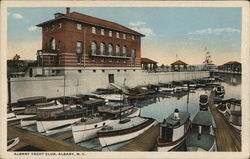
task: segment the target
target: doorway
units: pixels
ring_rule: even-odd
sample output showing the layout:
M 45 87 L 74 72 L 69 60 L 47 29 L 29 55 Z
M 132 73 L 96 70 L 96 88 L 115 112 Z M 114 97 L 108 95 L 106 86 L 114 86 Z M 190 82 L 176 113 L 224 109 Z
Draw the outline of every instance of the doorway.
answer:
M 109 83 L 114 83 L 114 74 L 109 74 L 108 77 Z

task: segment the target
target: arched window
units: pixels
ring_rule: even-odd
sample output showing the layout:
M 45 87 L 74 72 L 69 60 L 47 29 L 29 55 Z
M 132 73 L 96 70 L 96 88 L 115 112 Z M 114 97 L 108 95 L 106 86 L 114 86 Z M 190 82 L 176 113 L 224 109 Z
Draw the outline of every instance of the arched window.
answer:
M 125 54 L 127 54 L 126 50 L 126 46 L 123 46 L 123 55 L 124 57 L 128 55 Z
M 105 44 L 104 43 L 100 43 L 100 55 L 104 55 L 105 53 Z
M 116 45 L 116 56 L 120 56 L 120 46 L 118 45 Z
M 110 44 L 108 46 L 108 52 L 111 57 L 113 54 L 113 46 L 114 45 Z
M 50 49 L 55 50 L 56 46 L 55 48 L 55 38 L 52 38 L 50 42 Z
M 91 44 L 91 53 L 92 55 L 96 55 L 96 49 L 97 45 L 96 47 L 96 42 L 93 41 Z

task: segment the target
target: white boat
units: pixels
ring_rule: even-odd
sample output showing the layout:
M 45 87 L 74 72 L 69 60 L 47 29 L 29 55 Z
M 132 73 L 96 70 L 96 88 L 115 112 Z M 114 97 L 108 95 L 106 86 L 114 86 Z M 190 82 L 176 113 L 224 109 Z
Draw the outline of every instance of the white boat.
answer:
M 45 132 L 46 137 L 47 136 L 58 133 L 67 131 L 71 130 L 72 124 L 67 124 L 62 126 L 61 126 L 50 129 L 46 131 Z
M 215 87 L 215 95 L 223 98 L 225 94 L 225 91 L 224 86 L 218 85 L 220 86 Z
M 214 131 L 215 123 L 213 122 L 212 115 L 210 111 L 199 111 L 194 118 L 192 122 L 192 128 L 188 134 L 186 141 L 187 151 L 206 151 L 210 152 L 212 151 L 216 151 L 216 140 L 214 135 Z
M 12 107 L 11 109 L 12 111 L 16 111 L 25 110 L 26 107 Z
M 154 119 L 150 118 L 135 117 L 133 118 L 129 118 L 124 120 L 117 123 L 113 123 L 103 128 L 97 132 L 97 135 L 100 143 L 102 147 L 104 147 L 119 143 L 130 140 L 142 134 L 151 127 L 156 124 L 156 121 Z
M 175 91 L 175 87 L 170 83 L 166 84 L 161 84 L 161 85 L 158 90 L 160 92 L 171 92 Z
M 38 132 L 45 132 L 50 129 L 51 129 L 68 124 L 72 124 L 76 122 L 81 120 L 85 115 L 85 109 L 75 109 L 71 110 L 67 110 L 67 111 L 55 114 L 55 116 L 53 116 L 46 118 L 38 118 L 36 122 L 36 124 Z
M 15 146 L 19 143 L 19 137 L 17 137 L 13 139 L 7 141 L 7 150 L 9 150 Z
M 123 101 L 124 99 L 124 95 L 120 94 L 96 94 L 97 97 L 102 98 L 109 101 Z
M 179 110 L 177 109 L 175 109 L 174 114 L 173 112 L 170 116 L 163 120 L 163 121 L 160 125 L 160 134 L 157 139 L 157 150 L 160 152 L 176 151 L 182 147 L 185 140 L 187 136 L 187 134 L 191 127 L 190 113 L 186 112 L 179 112 Z
M 85 118 L 82 120 L 72 125 L 72 131 L 74 142 L 77 143 L 91 139 L 96 137 L 97 135 L 97 131 L 99 131 L 102 127 L 110 124 L 116 122 L 120 121 L 116 119 L 120 118 L 118 117 L 135 117 L 140 115 L 140 110 L 141 109 L 130 106 L 126 106 L 122 107 L 119 106 L 115 107 L 111 107 L 106 106 L 102 107 L 99 107 L 98 110 L 100 114 L 99 113 L 100 116 L 93 117 L 89 118 Z
M 7 119 L 14 118 L 15 117 L 15 113 L 14 112 L 10 112 L 8 113 L 7 114 Z
M 31 118 L 37 115 L 15 115 L 15 116 L 7 119 L 7 122 L 16 121 L 17 121 L 24 119 Z

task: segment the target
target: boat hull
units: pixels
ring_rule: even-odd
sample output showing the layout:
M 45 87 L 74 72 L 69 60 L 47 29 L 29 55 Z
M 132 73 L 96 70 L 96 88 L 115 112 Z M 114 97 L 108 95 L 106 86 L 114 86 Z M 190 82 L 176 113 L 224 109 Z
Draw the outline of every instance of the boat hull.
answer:
M 22 127 L 23 127 L 36 124 L 36 120 L 21 120 L 20 124 L 21 126 Z
M 100 143 L 102 147 L 104 147 L 119 143 L 127 141 L 132 139 L 138 136 L 143 133 L 151 127 L 156 124 L 156 121 L 153 122 L 149 125 L 142 129 L 141 130 L 130 133 L 124 134 L 125 135 L 109 136 L 102 136 L 98 138 Z
M 84 141 L 89 140 L 93 138 L 97 137 L 97 132 L 102 129 L 104 122 L 106 126 L 107 125 L 108 125 L 115 122 L 119 122 L 119 120 L 106 120 L 104 121 L 103 121 L 96 123 L 85 125 L 78 125 L 76 124 L 72 125 L 72 131 L 74 142 L 77 143 Z M 137 109 L 135 112 L 127 116 L 128 117 L 136 117 L 140 115 L 140 109 Z M 97 125 L 96 129 L 95 126 L 95 125 Z
M 78 117 L 78 118 L 69 119 L 61 120 L 56 120 L 40 121 L 36 121 L 37 128 L 38 132 L 44 132 L 50 129 L 54 128 L 68 124 L 72 124 L 81 120 L 82 117 Z

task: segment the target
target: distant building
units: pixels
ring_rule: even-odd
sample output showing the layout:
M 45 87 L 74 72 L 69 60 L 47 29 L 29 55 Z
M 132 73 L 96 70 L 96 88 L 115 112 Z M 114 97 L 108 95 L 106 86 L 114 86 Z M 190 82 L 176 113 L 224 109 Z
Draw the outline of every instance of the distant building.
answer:
M 220 71 L 221 70 L 232 71 L 237 72 L 241 72 L 242 70 L 242 64 L 240 62 L 234 61 L 230 61 L 218 67 Z
M 157 64 L 157 62 L 148 58 L 141 58 L 141 68 L 144 70 L 152 70 L 150 71 L 155 70 L 156 70 Z
M 171 67 L 172 71 L 183 71 L 187 70 L 187 66 L 188 64 L 180 60 L 179 60 L 175 61 L 175 62 L 171 64 Z
M 144 35 L 126 27 L 116 23 L 86 15 L 78 12 L 70 12 L 70 8 L 66 8 L 66 13 L 55 13 L 54 17 L 55 18 L 37 25 L 38 27 L 42 27 L 42 49 L 37 51 L 37 56 L 38 66 L 43 68 L 42 70 L 43 74 L 55 74 L 69 69 L 78 71 L 79 69 L 86 68 L 95 68 L 108 69 L 114 67 L 133 69 L 137 69 L 141 67 L 141 39 Z

